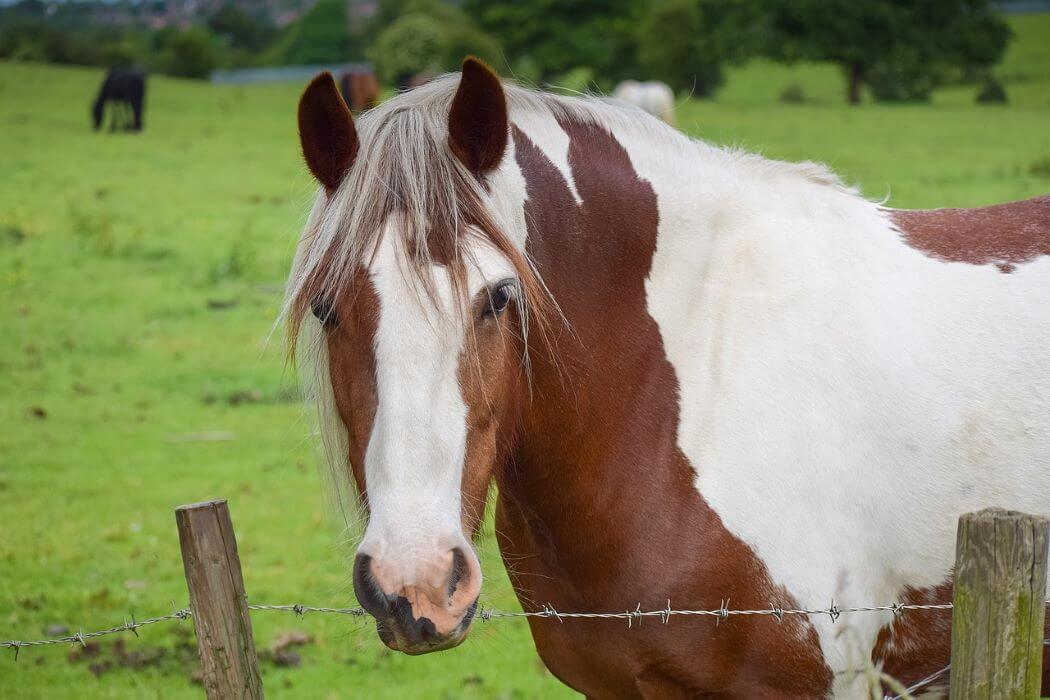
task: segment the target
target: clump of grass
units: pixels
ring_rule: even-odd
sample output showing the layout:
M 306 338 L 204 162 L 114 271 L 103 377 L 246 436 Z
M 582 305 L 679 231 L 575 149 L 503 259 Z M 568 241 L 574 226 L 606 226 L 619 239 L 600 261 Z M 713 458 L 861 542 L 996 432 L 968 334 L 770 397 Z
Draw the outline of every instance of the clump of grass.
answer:
M 976 97 L 977 104 L 1006 104 L 1008 101 L 1007 93 L 1003 85 L 993 77 L 989 76 L 982 83 Z
M 781 103 L 792 104 L 800 104 L 806 101 L 805 91 L 802 85 L 797 82 L 791 82 L 784 86 L 780 93 L 778 98 Z
M 24 242 L 27 236 L 26 231 L 20 226 L 15 224 L 8 223 L 4 224 L 0 224 L 0 242 L 13 246 L 17 246 Z
M 214 285 L 226 280 L 242 279 L 250 275 L 255 270 L 258 254 L 252 243 L 250 225 L 246 224 L 239 235 L 233 240 L 227 253 L 211 270 L 211 279 Z
M 116 253 L 117 243 L 112 220 L 108 215 L 87 212 L 74 205 L 70 208 L 69 215 L 71 230 L 74 235 L 96 252 L 106 256 Z
M 1050 179 L 1050 156 L 1045 156 L 1032 162 L 1029 167 L 1029 173 L 1034 176 L 1042 178 Z

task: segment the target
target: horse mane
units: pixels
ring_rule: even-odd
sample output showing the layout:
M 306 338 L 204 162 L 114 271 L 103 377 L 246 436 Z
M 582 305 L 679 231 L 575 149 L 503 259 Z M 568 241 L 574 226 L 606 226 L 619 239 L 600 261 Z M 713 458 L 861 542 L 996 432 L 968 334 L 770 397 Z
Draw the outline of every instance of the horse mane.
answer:
M 519 275 L 531 318 L 544 322 L 538 311 L 552 307 L 539 277 L 524 252 L 507 237 L 508 227 L 486 203 L 489 192 L 447 147 L 447 118 L 458 83 L 458 74 L 447 74 L 419 87 L 403 93 L 362 114 L 356 125 L 362 147 L 353 166 L 332 196 L 318 195 L 300 241 L 290 277 L 282 317 L 288 333 L 289 347 L 293 358 L 303 323 L 318 298 L 332 302 L 343 293 L 359 267 L 367 268 L 388 221 L 399 234 L 399 249 L 425 290 L 429 290 L 429 268 L 435 261 L 449 267 L 454 291 L 462 293 L 471 248 L 469 237 L 479 233 L 509 259 Z M 749 173 L 753 176 L 798 178 L 815 184 L 850 191 L 829 168 L 819 163 L 784 163 L 740 150 L 718 147 L 687 136 L 629 104 L 595 95 L 565 97 L 508 84 L 504 86 L 511 116 L 544 111 L 602 125 L 611 131 L 637 133 L 675 157 L 717 159 L 730 171 Z

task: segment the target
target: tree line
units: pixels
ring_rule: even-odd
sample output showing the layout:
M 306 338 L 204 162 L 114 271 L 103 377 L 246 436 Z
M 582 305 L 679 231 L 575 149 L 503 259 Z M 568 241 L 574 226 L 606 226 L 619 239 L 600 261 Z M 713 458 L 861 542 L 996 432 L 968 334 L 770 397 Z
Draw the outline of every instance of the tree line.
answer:
M 190 27 L 149 30 L 142 26 L 98 26 L 82 20 L 91 3 L 46 4 L 38 0 L 25 0 L 0 10 L 0 58 L 109 66 L 137 65 L 159 72 L 188 77 L 206 77 L 215 68 L 226 67 L 370 61 L 386 84 L 403 84 L 410 76 L 454 70 L 464 55 L 474 54 L 525 81 L 577 89 L 608 89 L 622 78 L 659 79 L 678 91 L 707 97 L 720 87 L 726 66 L 759 56 L 786 62 L 805 60 L 834 62 L 847 78 L 847 100 L 858 102 L 865 87 L 877 101 L 924 101 L 935 86 L 949 82 L 987 80 L 1011 37 L 1006 23 L 987 0 L 622 0 L 379 0 L 371 17 L 359 18 L 348 13 L 348 0 L 317 0 L 294 22 L 279 30 L 265 13 L 246 11 L 232 1 Z

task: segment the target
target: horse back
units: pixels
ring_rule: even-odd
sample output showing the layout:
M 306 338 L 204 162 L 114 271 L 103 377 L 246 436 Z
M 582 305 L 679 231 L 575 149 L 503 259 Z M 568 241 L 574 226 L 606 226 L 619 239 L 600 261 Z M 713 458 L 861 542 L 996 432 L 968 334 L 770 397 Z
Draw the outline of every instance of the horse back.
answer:
M 945 261 L 964 262 L 978 265 L 995 264 L 1003 272 L 1013 272 L 1017 265 L 1050 254 L 1050 194 L 1026 200 L 980 208 L 919 210 L 893 210 L 892 217 L 908 244 L 932 257 Z

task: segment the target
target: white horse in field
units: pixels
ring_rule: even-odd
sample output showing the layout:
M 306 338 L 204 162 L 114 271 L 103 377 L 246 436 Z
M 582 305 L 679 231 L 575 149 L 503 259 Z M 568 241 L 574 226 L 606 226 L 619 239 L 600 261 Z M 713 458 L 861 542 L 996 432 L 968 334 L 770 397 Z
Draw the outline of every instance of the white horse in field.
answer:
M 640 82 L 632 80 L 626 80 L 618 84 L 613 93 L 614 98 L 636 106 L 672 126 L 675 126 L 674 109 L 675 105 L 673 92 L 667 84 L 657 81 L 650 81 Z

